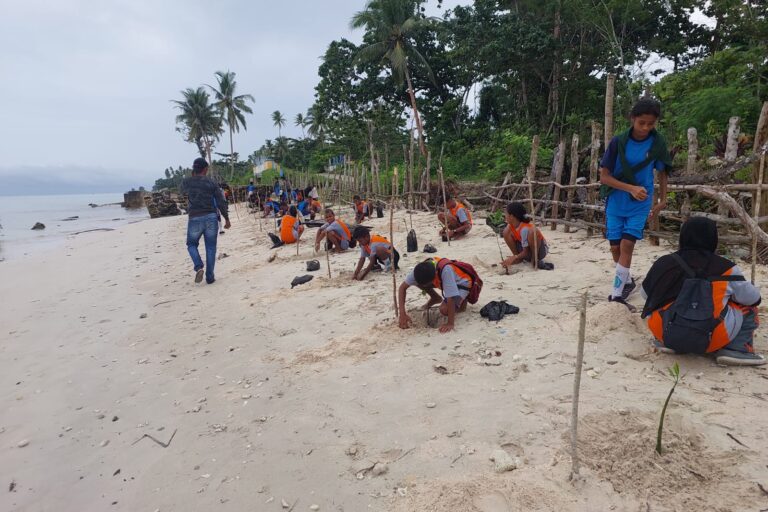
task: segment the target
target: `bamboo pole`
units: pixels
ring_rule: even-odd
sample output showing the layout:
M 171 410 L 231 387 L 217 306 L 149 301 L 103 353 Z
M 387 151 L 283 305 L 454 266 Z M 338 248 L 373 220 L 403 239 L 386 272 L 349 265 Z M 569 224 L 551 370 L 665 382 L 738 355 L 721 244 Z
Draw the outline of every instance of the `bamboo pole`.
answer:
M 534 179 L 540 141 L 539 135 L 535 135 L 532 141 L 532 145 L 528 171 L 528 197 L 530 206 L 531 218 L 534 233 L 533 256 L 533 268 L 538 270 L 538 237 L 536 233 L 535 208 L 533 200 L 533 179 Z
M 601 125 L 594 121 L 591 124 L 590 164 L 589 173 L 589 184 L 594 185 L 598 184 L 598 162 L 600 146 Z M 596 188 L 588 188 L 588 198 L 589 204 L 594 205 L 597 200 Z M 588 212 L 587 217 L 588 222 L 592 222 L 594 218 L 593 212 Z M 588 236 L 593 235 L 592 228 L 588 228 L 587 232 Z
M 576 180 L 578 176 L 579 162 L 579 138 L 578 134 L 574 134 L 572 138 L 571 151 L 571 164 L 569 185 L 576 185 Z M 573 201 L 575 190 L 574 188 L 569 188 L 567 192 L 567 197 L 566 220 L 571 221 Z M 570 233 L 570 225 L 564 225 L 564 233 Z
M 578 440 L 578 415 L 581 377 L 583 369 L 583 359 L 586 324 L 587 300 L 587 292 L 583 292 L 581 299 L 579 333 L 576 358 L 574 373 L 574 381 L 572 399 L 572 413 L 570 435 L 571 433 L 571 454 L 572 464 L 570 480 L 578 477 L 579 473 Z
M 442 166 L 438 169 L 438 173 L 440 178 L 440 183 L 442 191 L 443 203 L 443 226 L 445 231 L 445 235 L 450 248 L 450 236 L 448 236 L 448 224 L 447 222 L 448 218 L 448 214 L 446 194 L 445 185 Z
M 496 209 L 497 202 L 501 200 L 501 196 L 503 195 L 505 187 L 511 178 L 511 173 L 507 172 L 503 181 L 501 187 L 490 208 L 489 212 L 494 212 Z
M 390 244 L 392 251 L 390 258 L 392 273 L 393 301 L 395 312 L 395 317 L 399 318 L 399 313 L 397 301 L 397 293 L 396 272 L 394 260 L 394 220 L 395 196 L 393 193 L 390 204 Z M 395 165 L 393 176 L 393 188 L 398 179 L 398 170 Z
M 757 252 L 757 237 L 753 232 L 752 236 L 751 267 L 751 281 L 753 285 L 755 283 Z M 754 213 L 755 223 L 759 222 L 762 194 L 762 190 L 758 188 L 756 196 L 756 200 L 754 203 Z M 765 154 L 763 154 L 760 161 L 760 165 L 758 175 L 758 185 L 762 185 L 764 176 Z
M 330 252 L 327 241 L 326 239 L 325 244 L 325 249 L 327 266 L 328 274 L 328 278 L 331 279 L 331 272 L 330 255 L 329 257 Z
M 554 182 L 559 184 L 562 180 L 562 176 L 565 162 L 565 141 L 561 139 L 558 146 L 558 155 L 555 164 L 555 175 Z M 553 187 L 552 199 L 553 199 L 552 216 L 553 220 L 558 218 L 559 210 L 560 195 L 561 189 L 557 187 Z M 551 230 L 555 231 L 557 228 L 557 223 L 552 221 Z
M 607 76 L 605 101 L 604 118 L 604 147 L 607 148 L 614 134 L 614 94 L 616 75 L 611 73 Z
M 409 161 L 407 177 L 408 183 L 408 200 L 409 208 L 414 208 L 413 184 L 414 160 L 414 150 L 413 131 L 413 127 L 411 131 L 409 154 Z

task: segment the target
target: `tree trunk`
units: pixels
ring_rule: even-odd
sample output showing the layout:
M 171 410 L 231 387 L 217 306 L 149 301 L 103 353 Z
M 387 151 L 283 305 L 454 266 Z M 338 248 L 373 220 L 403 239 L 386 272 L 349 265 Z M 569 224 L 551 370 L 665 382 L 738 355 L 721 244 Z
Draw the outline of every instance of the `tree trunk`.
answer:
M 589 183 L 592 184 L 598 182 L 598 169 L 599 165 L 598 161 L 599 157 L 601 132 L 601 127 L 599 123 L 593 121 L 591 127 L 590 161 L 589 176 Z M 593 187 L 588 190 L 588 201 L 590 205 L 595 205 L 597 198 L 596 189 Z M 594 217 L 594 211 L 588 209 L 586 217 L 588 222 L 591 223 Z M 590 226 L 587 231 L 588 236 L 592 235 L 592 229 Z
M 605 103 L 604 120 L 604 147 L 607 149 L 610 142 L 613 137 L 614 131 L 614 94 L 616 75 L 612 73 L 607 76 Z
M 578 134 L 574 134 L 572 138 L 571 153 L 571 167 L 569 179 L 569 185 L 574 186 L 578 177 L 579 161 L 579 138 Z M 567 199 L 566 220 L 571 221 L 572 219 L 572 208 L 575 191 L 575 188 L 569 188 L 567 192 Z M 566 233 L 570 232 L 570 225 L 565 225 L 564 230 Z
M 558 1 L 554 16 L 554 22 L 553 37 L 556 46 L 555 55 L 552 73 L 552 82 L 551 87 L 549 112 L 552 116 L 552 125 L 555 129 L 555 133 L 559 133 L 559 126 L 557 126 L 557 119 L 559 115 L 559 91 L 561 70 L 562 66 L 560 44 L 561 20 L 561 2 Z
M 753 143 L 753 152 L 756 154 L 768 140 L 768 101 L 763 103 L 756 130 Z M 759 162 L 756 161 L 753 169 L 753 183 L 756 183 L 760 181 L 759 175 L 761 174 L 760 169 Z M 761 198 L 760 211 L 764 213 L 768 211 L 768 194 L 763 194 Z M 762 181 L 764 182 L 768 181 L 763 176 Z
M 410 74 L 406 65 L 405 73 L 411 105 L 419 135 L 419 148 L 422 155 L 426 156 L 426 149 L 424 144 L 423 129 L 418 109 L 417 108 L 415 94 L 411 81 Z
M 233 138 L 233 134 L 232 127 L 231 124 L 229 128 L 230 138 L 230 164 L 231 168 L 230 179 L 230 183 L 233 179 L 234 173 L 234 161 Z
M 687 174 L 696 174 L 696 165 L 698 153 L 698 148 L 697 131 L 694 127 L 688 129 L 687 133 L 688 143 Z

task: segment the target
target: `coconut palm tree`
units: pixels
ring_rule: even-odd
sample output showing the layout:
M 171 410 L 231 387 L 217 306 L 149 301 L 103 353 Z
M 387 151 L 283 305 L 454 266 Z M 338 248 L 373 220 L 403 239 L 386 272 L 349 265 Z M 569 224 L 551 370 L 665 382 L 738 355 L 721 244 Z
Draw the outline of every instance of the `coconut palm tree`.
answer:
M 215 105 L 221 113 L 229 128 L 230 142 L 230 164 L 231 168 L 230 179 L 232 181 L 234 174 L 234 162 L 233 131 L 239 132 L 240 126 L 245 130 L 247 129 L 244 113 L 252 114 L 252 109 L 246 102 L 256 103 L 254 98 L 251 94 L 236 95 L 237 84 L 235 80 L 236 73 L 228 71 L 217 71 L 215 74 L 218 84 L 218 88 L 208 85 L 208 86 L 214 93 L 217 101 Z
M 271 117 L 274 125 L 278 128 L 278 138 L 282 137 L 281 136 L 281 128 L 286 125 L 286 120 L 279 110 L 277 110 L 272 113 Z
M 323 111 L 315 106 L 313 106 L 308 111 L 305 119 L 308 125 L 308 134 L 316 138 L 322 143 L 324 140 L 326 131 L 327 117 Z
M 306 120 L 303 114 L 301 113 L 297 113 L 294 119 L 294 122 L 295 126 L 301 127 L 302 131 L 302 138 L 305 138 L 305 128 L 307 125 Z
M 211 152 L 213 146 L 223 132 L 222 127 L 222 117 L 220 111 L 211 103 L 209 94 L 202 86 L 196 89 L 188 88 L 181 92 L 183 100 L 171 100 L 175 107 L 181 111 L 176 117 L 175 121 L 179 125 L 176 129 L 183 134 L 188 142 L 194 142 L 197 146 L 201 157 L 206 158 L 211 162 Z
M 395 79 L 401 84 L 405 80 L 418 131 L 420 152 L 426 155 L 421 121 L 409 69 L 411 59 L 415 59 L 427 70 L 430 80 L 434 82 L 433 74 L 425 59 L 412 44 L 412 34 L 426 20 L 419 14 L 419 0 L 369 0 L 363 10 L 355 14 L 350 23 L 352 28 L 365 28 L 374 42 L 360 49 L 356 57 L 357 61 L 374 61 L 387 62 Z

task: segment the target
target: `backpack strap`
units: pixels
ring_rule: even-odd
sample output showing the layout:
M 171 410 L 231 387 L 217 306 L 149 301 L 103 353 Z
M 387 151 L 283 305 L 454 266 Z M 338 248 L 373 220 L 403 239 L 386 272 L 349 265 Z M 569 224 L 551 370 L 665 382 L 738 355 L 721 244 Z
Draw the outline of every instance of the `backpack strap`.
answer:
M 436 263 L 436 270 L 438 279 L 442 286 L 442 278 L 441 274 L 443 270 L 447 265 L 456 263 L 456 260 L 451 260 L 444 258 L 439 261 L 441 262 Z M 471 288 L 457 283 L 457 288 L 462 290 L 469 291 Z
M 696 278 L 696 272 L 681 258 L 679 254 L 673 252 L 671 255 L 675 261 L 687 274 L 689 278 Z

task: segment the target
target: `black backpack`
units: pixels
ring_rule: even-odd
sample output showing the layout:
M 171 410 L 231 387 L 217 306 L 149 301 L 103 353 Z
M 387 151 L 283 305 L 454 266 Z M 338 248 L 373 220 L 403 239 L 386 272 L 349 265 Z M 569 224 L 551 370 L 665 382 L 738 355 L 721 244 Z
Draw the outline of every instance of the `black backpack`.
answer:
M 713 332 L 724 319 L 728 311 L 727 304 L 718 316 L 714 315 L 715 308 L 713 297 L 712 283 L 719 281 L 744 281 L 744 276 L 724 276 L 704 277 L 700 276 L 677 254 L 673 252 L 672 256 L 688 276 L 684 281 L 680 292 L 672 305 L 661 313 L 663 325 L 663 341 L 665 346 L 679 353 L 705 354 L 710 344 Z
M 418 251 L 418 244 L 416 234 L 412 228 L 407 235 L 407 252 L 414 252 Z

